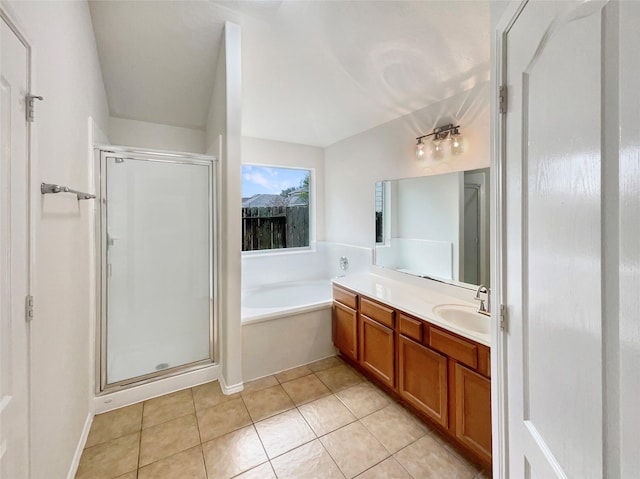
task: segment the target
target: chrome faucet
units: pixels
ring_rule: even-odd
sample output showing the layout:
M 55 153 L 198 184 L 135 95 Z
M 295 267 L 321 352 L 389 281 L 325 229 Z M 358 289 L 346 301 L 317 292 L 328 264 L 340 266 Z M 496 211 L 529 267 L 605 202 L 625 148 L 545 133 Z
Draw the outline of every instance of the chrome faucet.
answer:
M 480 301 L 480 304 L 477 312 L 486 316 L 490 316 L 491 312 L 491 306 L 490 289 L 483 285 L 479 285 L 475 295 L 474 300 Z M 487 293 L 487 303 L 485 308 L 485 300 L 480 297 L 480 293 Z

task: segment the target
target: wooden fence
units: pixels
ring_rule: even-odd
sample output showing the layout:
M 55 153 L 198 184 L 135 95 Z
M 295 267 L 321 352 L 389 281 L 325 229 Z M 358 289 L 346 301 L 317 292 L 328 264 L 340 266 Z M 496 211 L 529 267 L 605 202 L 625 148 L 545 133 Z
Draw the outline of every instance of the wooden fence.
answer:
M 383 220 L 383 216 L 382 212 L 375 211 L 375 215 L 376 223 L 375 221 L 376 229 L 376 243 L 383 243 L 384 241 Z
M 242 226 L 243 240 L 242 251 L 299 247 L 309 246 L 309 206 L 287 206 L 254 207 L 242 208 Z

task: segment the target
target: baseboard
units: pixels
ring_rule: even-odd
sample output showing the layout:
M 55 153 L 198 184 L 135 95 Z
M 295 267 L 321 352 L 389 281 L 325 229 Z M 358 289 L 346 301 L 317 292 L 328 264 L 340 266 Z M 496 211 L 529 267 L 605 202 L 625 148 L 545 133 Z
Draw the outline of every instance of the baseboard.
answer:
M 219 379 L 219 373 L 220 369 L 219 365 L 215 364 L 200 369 L 144 384 L 127 389 L 94 397 L 93 402 L 94 409 L 96 414 L 105 412 L 156 397 L 199 385 L 211 381 Z
M 254 381 L 279 374 L 286 371 L 296 368 L 309 365 L 319 361 L 333 357 L 337 357 L 339 354 L 339 350 L 335 347 L 334 350 L 331 354 L 307 362 L 283 369 L 271 372 L 258 377 L 249 378 L 245 378 L 246 382 L 250 382 Z
M 219 381 L 222 392 L 226 395 L 229 395 L 240 392 L 244 389 L 244 385 L 242 381 L 233 385 L 227 385 L 222 374 L 219 376 Z
M 76 475 L 82 454 L 87 441 L 88 437 L 94 417 L 94 413 L 90 411 L 87 416 L 80 439 L 79 440 L 67 477 L 67 479 L 74 479 Z

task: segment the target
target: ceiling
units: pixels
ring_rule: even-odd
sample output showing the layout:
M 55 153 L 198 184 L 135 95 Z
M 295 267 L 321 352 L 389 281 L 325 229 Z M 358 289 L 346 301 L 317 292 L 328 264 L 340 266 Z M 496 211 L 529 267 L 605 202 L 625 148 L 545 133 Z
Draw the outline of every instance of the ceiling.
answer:
M 242 135 L 325 147 L 338 141 L 468 89 L 489 78 L 489 1 L 293 1 L 99 1 L 91 0 L 90 7 L 110 110 L 112 116 L 205 130 L 224 20 L 240 24 L 242 33 Z

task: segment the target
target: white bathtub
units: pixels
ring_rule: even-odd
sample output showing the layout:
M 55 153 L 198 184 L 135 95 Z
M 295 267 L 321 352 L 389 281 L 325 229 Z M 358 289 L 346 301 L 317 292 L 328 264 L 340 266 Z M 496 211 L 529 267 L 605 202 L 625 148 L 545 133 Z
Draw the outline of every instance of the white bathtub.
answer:
M 287 283 L 279 283 L 243 291 L 242 296 L 242 324 L 258 322 L 325 308 L 331 305 L 332 299 L 332 290 L 330 280 L 320 280 L 316 281 L 310 281 Z
M 332 293 L 330 280 L 276 284 L 244 291 L 242 295 L 242 362 L 243 380 L 248 381 L 312 362 L 335 354 L 331 336 L 331 315 Z

